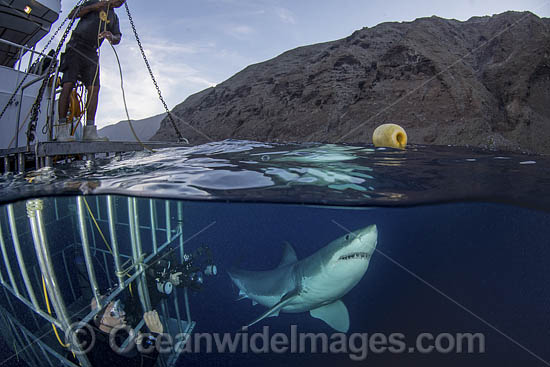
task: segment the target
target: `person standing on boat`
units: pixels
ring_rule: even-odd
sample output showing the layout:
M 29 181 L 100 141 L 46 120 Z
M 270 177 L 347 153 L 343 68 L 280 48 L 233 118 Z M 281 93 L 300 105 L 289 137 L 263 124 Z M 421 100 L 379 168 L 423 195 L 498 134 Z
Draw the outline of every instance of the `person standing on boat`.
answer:
M 105 138 L 100 138 L 97 134 L 97 128 L 94 123 L 98 104 L 98 97 L 100 85 L 99 80 L 99 59 L 98 50 L 105 38 L 112 44 L 116 45 L 120 43 L 122 35 L 119 26 L 119 19 L 113 10 L 124 4 L 125 0 L 86 0 L 75 15 L 76 8 L 68 16 L 81 18 L 72 33 L 61 62 L 60 70 L 63 74 L 62 81 L 62 90 L 59 100 L 58 110 L 59 114 L 59 122 L 56 139 L 58 141 L 74 141 L 72 134 L 72 123 L 66 119 L 71 91 L 78 80 L 82 82 L 87 88 L 86 115 L 86 124 L 84 128 L 82 139 L 86 141 L 103 140 L 109 140 Z

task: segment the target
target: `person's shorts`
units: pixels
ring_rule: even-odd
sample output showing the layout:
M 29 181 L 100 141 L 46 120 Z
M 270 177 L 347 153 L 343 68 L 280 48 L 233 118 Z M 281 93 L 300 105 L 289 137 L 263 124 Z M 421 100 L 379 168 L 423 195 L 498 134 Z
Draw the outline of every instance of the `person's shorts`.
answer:
M 59 71 L 63 73 L 63 76 L 61 82 L 63 84 L 68 82 L 75 83 L 80 80 L 86 87 L 93 86 L 100 86 L 99 69 L 99 58 L 97 53 L 83 52 L 73 47 L 69 44 L 67 47 L 67 51 L 63 54 Z

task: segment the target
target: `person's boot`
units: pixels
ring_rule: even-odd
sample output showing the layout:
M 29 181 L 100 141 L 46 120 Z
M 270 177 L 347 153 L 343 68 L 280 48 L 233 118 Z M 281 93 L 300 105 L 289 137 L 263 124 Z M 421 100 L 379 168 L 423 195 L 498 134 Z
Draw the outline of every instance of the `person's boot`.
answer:
M 97 134 L 97 127 L 94 125 L 85 125 L 84 127 L 82 139 L 84 141 L 107 141 L 110 140 L 106 137 L 99 137 Z
M 56 130 L 56 136 L 55 140 L 59 142 L 70 142 L 75 141 L 75 139 L 71 134 L 71 123 L 61 123 L 57 125 Z

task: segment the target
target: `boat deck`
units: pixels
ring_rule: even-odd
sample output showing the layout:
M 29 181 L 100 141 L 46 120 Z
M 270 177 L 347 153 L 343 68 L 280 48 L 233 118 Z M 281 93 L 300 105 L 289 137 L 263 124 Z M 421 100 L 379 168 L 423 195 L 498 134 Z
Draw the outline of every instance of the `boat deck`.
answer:
M 102 154 L 106 156 L 115 155 L 119 155 L 126 152 L 141 151 L 149 149 L 159 149 L 173 147 L 183 147 L 188 145 L 183 143 L 167 142 L 145 142 L 141 143 L 137 142 L 117 141 L 96 141 L 88 142 L 77 141 L 73 142 L 41 142 L 31 145 L 27 148 L 26 146 L 8 149 L 0 149 L 0 158 L 4 162 L 0 166 L 1 173 L 12 172 L 22 172 L 49 166 L 52 167 L 55 162 L 64 160 L 68 158 L 75 157 L 82 159 L 94 159 L 97 154 Z

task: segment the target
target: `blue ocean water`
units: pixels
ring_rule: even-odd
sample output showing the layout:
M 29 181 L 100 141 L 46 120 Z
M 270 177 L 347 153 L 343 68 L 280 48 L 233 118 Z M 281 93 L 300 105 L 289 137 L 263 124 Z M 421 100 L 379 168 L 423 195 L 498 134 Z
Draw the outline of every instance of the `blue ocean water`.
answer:
M 158 228 L 165 228 L 169 220 L 173 234 L 180 223 L 186 253 L 207 245 L 219 270 L 216 276 L 206 277 L 202 290 L 189 292 L 191 316 L 196 323 L 194 333 L 235 335 L 240 329 L 267 309 L 246 299 L 237 301 L 238 292 L 226 272 L 233 267 L 249 270 L 270 270 L 279 264 L 285 242 L 291 243 L 300 261 L 349 231 L 377 224 L 379 241 L 365 276 L 342 299 L 349 311 L 350 330 L 343 336 L 309 313 L 285 313 L 265 319 L 247 330 L 248 339 L 269 327 L 269 338 L 279 333 L 291 339 L 293 324 L 296 332 L 326 335 L 331 343 L 341 337 L 345 345 L 331 344 L 333 351 L 323 352 L 319 340 L 316 353 L 308 343 L 304 351 L 243 351 L 241 342 L 236 353 L 209 352 L 205 342 L 198 350 L 183 351 L 177 366 L 306 365 L 444 365 L 456 366 L 517 365 L 542 366 L 550 360 L 547 343 L 550 332 L 549 309 L 550 216 L 548 196 L 550 165 L 545 157 L 445 147 L 413 147 L 409 151 L 328 145 L 283 146 L 246 142 L 227 142 L 180 150 L 168 150 L 150 154 L 137 154 L 122 161 L 111 160 L 102 165 L 85 164 L 34 173 L 21 177 L 4 177 L 1 181 L 4 205 L 0 208 L 0 222 L 12 264 L 17 264 L 10 245 L 6 205 L 12 202 L 29 264 L 33 263 L 33 247 L 25 211 L 25 199 L 42 196 L 50 250 L 55 253 L 74 244 L 80 246 L 75 195 L 83 193 L 104 233 L 108 233 L 106 196 L 113 195 L 120 221 L 118 236 L 122 252 L 130 252 L 130 236 L 127 229 L 129 197 L 138 197 L 136 211 L 142 225 L 149 223 L 151 197 L 158 216 Z M 480 347 L 470 352 L 449 346 L 466 333 L 478 335 L 474 347 Z M 74 298 L 60 259 L 54 260 L 63 294 L 69 302 Z M 13 345 L 3 345 L 0 366 L 26 365 L 13 357 Z M 34 322 L 23 304 L 13 298 L 16 316 L 31 329 Z M 107 249 L 89 215 L 85 216 L 89 235 L 98 248 Z M 416 341 L 424 334 L 424 347 L 432 346 L 437 339 L 443 341 L 440 350 L 420 351 Z M 141 237 L 144 252 L 152 251 L 151 234 L 142 228 Z M 375 343 L 396 334 L 401 343 Z M 97 270 L 98 280 L 105 285 L 109 282 L 107 273 Z M 254 345 L 261 350 L 265 342 L 259 334 Z M 68 274 L 80 259 L 75 251 Z M 5 263 L 1 263 L 2 275 L 7 282 Z M 161 243 L 167 233 L 157 231 Z M 178 218 L 177 204 L 181 204 L 182 216 Z M 9 310 L 5 296 L 0 305 Z

